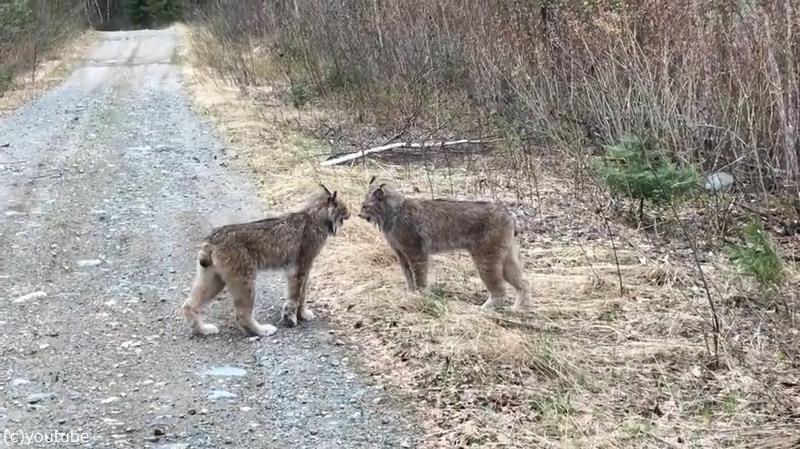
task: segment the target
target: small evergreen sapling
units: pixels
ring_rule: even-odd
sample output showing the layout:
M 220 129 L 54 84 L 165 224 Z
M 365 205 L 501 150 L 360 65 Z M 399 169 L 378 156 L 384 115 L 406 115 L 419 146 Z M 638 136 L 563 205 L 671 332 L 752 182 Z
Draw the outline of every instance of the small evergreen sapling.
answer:
M 696 190 L 698 183 L 698 175 L 692 167 L 678 167 L 669 157 L 654 150 L 651 144 L 637 137 L 626 137 L 613 145 L 605 146 L 606 156 L 595 159 L 594 168 L 602 180 L 613 193 L 622 194 L 639 201 L 639 219 L 642 220 L 644 202 L 648 201 L 659 206 L 690 195 Z
M 752 219 L 744 229 L 744 244 L 730 246 L 729 254 L 731 259 L 742 273 L 753 276 L 761 286 L 767 288 L 778 285 L 783 278 L 783 266 L 780 258 L 759 221 Z

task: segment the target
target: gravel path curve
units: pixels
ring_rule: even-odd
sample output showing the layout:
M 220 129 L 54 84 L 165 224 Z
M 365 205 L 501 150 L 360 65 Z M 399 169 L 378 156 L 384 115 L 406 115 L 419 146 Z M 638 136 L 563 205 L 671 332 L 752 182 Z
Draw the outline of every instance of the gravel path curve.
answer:
M 10 439 L 57 431 L 85 434 L 88 440 L 71 447 L 248 448 L 350 448 L 415 447 L 415 431 L 410 414 L 376 388 L 365 385 L 348 365 L 347 354 L 318 321 L 293 329 L 280 328 L 274 338 L 244 338 L 231 322 L 229 300 L 212 305 L 211 320 L 221 325 L 221 334 L 208 338 L 191 338 L 187 327 L 176 315 L 191 282 L 198 239 L 214 226 L 263 215 L 254 187 L 229 163 L 208 122 L 192 113 L 173 60 L 178 39 L 173 29 L 151 31 L 103 33 L 82 66 L 65 83 L 0 121 L 0 430 L 6 447 L 23 447 Z M 264 274 L 259 285 L 256 315 L 261 322 L 277 323 L 283 280 Z

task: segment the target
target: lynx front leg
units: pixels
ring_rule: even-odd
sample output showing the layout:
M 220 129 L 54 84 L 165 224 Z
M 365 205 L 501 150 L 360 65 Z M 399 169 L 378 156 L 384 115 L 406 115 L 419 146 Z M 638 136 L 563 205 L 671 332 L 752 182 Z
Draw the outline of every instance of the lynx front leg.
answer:
M 282 322 L 289 327 L 293 327 L 297 325 L 300 308 L 300 301 L 303 291 L 303 286 L 307 273 L 303 268 L 297 267 L 287 271 L 288 299 L 283 305 L 282 314 Z
M 298 303 L 297 316 L 298 321 L 309 321 L 314 319 L 315 315 L 311 309 L 307 307 L 306 302 L 307 289 L 309 282 L 309 277 L 311 276 L 306 275 L 303 280 Z
M 408 290 L 413 291 L 417 288 L 415 287 L 414 276 L 409 262 L 407 257 L 399 250 L 395 250 L 395 252 L 399 262 L 405 278 Z
M 254 318 L 255 286 L 255 280 L 253 276 L 246 277 L 242 276 L 226 280 L 233 299 L 236 319 L 238 325 L 243 331 L 261 336 L 268 336 L 272 335 L 277 331 L 277 327 L 267 324 L 259 324 Z
M 424 255 L 419 255 L 412 258 L 410 263 L 411 269 L 415 283 L 416 289 L 422 291 L 427 287 L 429 261 L 428 256 L 423 254 Z

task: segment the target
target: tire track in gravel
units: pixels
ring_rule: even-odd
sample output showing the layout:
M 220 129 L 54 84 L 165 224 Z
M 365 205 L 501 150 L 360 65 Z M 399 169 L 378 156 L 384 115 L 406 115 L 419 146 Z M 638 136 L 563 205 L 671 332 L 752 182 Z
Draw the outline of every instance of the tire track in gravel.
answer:
M 254 447 L 365 448 L 414 446 L 415 427 L 410 414 L 361 380 L 346 364 L 346 357 L 319 322 L 285 330 L 268 339 L 244 338 L 230 322 L 228 300 L 213 305 L 209 320 L 221 324 L 221 335 L 204 339 L 193 338 L 175 313 L 191 284 L 197 240 L 213 226 L 263 216 L 258 196 L 246 177 L 227 165 L 225 153 L 205 122 L 192 113 L 177 70 L 171 63 L 178 40 L 173 29 L 154 31 L 100 33 L 100 40 L 83 65 L 65 83 L 0 121 L 0 140 L 11 144 L 0 150 L 0 426 L 6 447 L 16 447 L 8 432 L 85 432 L 90 440 L 79 447 L 246 448 Z M 284 281 L 265 275 L 260 283 L 257 314 L 261 321 L 276 323 Z

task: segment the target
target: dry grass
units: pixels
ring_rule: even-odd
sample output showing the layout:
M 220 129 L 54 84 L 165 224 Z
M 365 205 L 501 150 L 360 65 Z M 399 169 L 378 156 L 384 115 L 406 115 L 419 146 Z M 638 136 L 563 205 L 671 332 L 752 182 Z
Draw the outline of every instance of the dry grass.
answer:
M 689 447 L 796 447 L 800 442 L 800 375 L 796 361 L 799 338 L 793 315 L 782 316 L 758 300 L 745 307 L 733 299 L 746 289 L 718 254 L 704 254 L 703 269 L 712 282 L 723 326 L 723 364 L 714 367 L 708 351 L 709 308 L 684 247 L 665 252 L 651 235 L 611 222 L 618 250 L 615 257 L 602 219 L 576 199 L 567 196 L 566 180 L 553 173 L 539 179 L 540 203 L 514 206 L 525 220 L 523 260 L 534 291 L 534 309 L 528 314 L 482 314 L 478 307 L 486 294 L 468 257 L 456 254 L 436 258 L 430 293 L 408 293 L 395 258 L 377 231 L 357 218 L 351 219 L 323 252 L 312 277 L 310 300 L 314 307 L 326 311 L 335 332 L 358 345 L 361 360 L 371 376 L 418 404 L 427 427 L 426 447 L 590 447 L 594 448 Z M 499 161 L 491 154 L 472 154 L 464 165 L 423 169 L 374 160 L 352 167 L 320 168 L 318 155 L 325 146 L 292 130 L 319 111 L 298 112 L 286 106 L 266 87 L 249 96 L 210 73 L 198 74 L 197 52 L 185 54 L 187 81 L 199 108 L 212 115 L 219 128 L 261 184 L 264 201 L 283 209 L 306 195 L 320 181 L 337 189 L 355 210 L 372 173 L 395 180 L 403 191 L 493 197 L 514 202 L 514 192 L 499 185 L 488 193 L 471 182 L 475 170 L 488 170 Z M 196 51 L 213 51 L 213 46 L 199 30 L 182 29 Z M 618 270 L 623 280 L 623 295 L 618 288 Z M 797 295 L 787 299 L 796 311 Z

